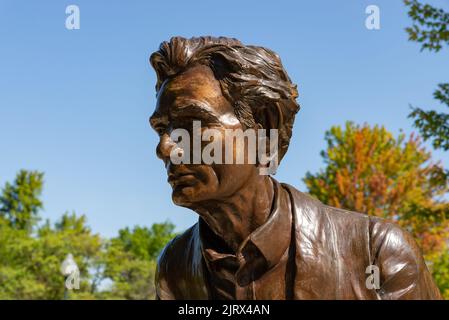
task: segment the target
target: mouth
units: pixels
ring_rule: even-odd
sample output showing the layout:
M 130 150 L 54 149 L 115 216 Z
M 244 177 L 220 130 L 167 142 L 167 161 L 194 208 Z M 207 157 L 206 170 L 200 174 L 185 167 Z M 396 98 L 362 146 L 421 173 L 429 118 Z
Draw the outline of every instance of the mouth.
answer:
M 197 179 L 195 175 L 191 173 L 169 173 L 167 181 L 171 186 L 173 189 L 186 187 L 191 186 L 197 181 Z

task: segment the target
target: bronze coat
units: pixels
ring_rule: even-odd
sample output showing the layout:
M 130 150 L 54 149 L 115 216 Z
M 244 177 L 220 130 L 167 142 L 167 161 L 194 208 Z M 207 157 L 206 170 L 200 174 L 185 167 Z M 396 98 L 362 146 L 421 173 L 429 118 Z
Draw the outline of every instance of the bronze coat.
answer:
M 210 242 L 201 231 L 202 220 L 174 239 L 167 245 L 159 257 L 156 275 L 157 299 L 366 299 L 370 300 L 387 299 L 441 299 L 440 293 L 433 280 L 426 266 L 419 249 L 410 235 L 396 225 L 379 218 L 328 206 L 286 184 L 280 184 L 273 179 L 276 191 L 274 212 L 283 217 L 270 225 L 261 226 L 264 230 L 254 242 L 260 253 L 253 258 L 266 257 L 266 263 L 258 264 L 253 269 L 255 277 L 242 285 L 238 277 L 234 278 L 236 291 L 230 295 L 220 294 L 218 279 L 208 267 L 211 257 L 206 254 L 205 244 Z M 378 266 L 380 273 L 380 289 L 369 289 L 366 285 L 367 274 L 365 269 L 371 265 Z M 241 293 L 242 288 L 252 288 Z M 263 280 L 269 274 L 269 281 Z M 283 245 L 287 239 L 287 248 Z M 288 253 L 283 260 L 284 252 Z

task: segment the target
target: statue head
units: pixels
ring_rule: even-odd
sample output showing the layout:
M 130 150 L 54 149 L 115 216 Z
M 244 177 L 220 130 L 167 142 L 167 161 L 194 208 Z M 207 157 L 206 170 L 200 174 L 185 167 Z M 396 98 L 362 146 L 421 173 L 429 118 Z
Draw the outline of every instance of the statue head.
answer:
M 276 130 L 277 162 L 282 159 L 288 148 L 295 116 L 299 109 L 296 99 L 298 95 L 296 86 L 292 83 L 277 54 L 270 50 L 262 47 L 244 45 L 236 39 L 227 38 L 202 37 L 187 39 L 180 37 L 174 37 L 168 42 L 163 42 L 158 50 L 151 55 L 150 61 L 157 74 L 156 90 L 157 94 L 157 104 L 154 112 L 150 119 L 151 126 L 156 130 L 160 139 L 157 149 L 157 154 L 164 162 L 173 191 L 172 198 L 176 204 L 190 207 L 194 204 L 202 201 L 217 200 L 231 195 L 259 174 L 258 168 L 261 162 L 251 163 L 248 159 L 248 140 L 242 145 L 233 145 L 231 158 L 235 159 L 239 153 L 245 154 L 244 162 L 230 164 L 225 161 L 209 163 L 195 161 L 195 154 L 188 155 L 188 161 L 174 163 L 173 154 L 181 154 L 186 151 L 179 148 L 172 134 L 175 130 L 181 129 L 193 135 L 186 139 L 182 143 L 191 142 L 195 148 L 195 141 L 192 123 L 200 121 L 199 132 L 214 128 L 214 134 L 208 136 L 215 143 L 225 140 L 224 134 L 226 130 L 253 130 L 266 136 L 267 145 L 270 140 L 269 130 Z M 198 145 L 201 150 L 207 147 L 203 138 Z M 212 152 L 217 156 L 217 148 Z M 259 142 L 256 149 L 260 149 Z M 222 149 L 225 153 L 230 151 Z

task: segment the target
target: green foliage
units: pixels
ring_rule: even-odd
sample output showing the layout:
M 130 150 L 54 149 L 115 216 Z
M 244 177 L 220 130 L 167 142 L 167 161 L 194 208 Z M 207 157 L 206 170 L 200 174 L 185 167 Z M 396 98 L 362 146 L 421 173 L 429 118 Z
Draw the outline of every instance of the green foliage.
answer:
M 169 241 L 176 235 L 173 233 L 174 225 L 168 222 L 159 224 L 155 224 L 149 229 L 145 227 L 135 227 L 132 231 L 128 228 L 120 230 L 118 237 L 111 239 L 107 248 L 105 256 L 105 276 L 113 280 L 113 284 L 110 292 L 106 293 L 105 297 L 111 299 L 154 299 L 155 295 L 154 279 L 155 273 L 156 259 L 161 250 L 165 245 Z
M 39 197 L 43 187 L 43 174 L 38 172 L 30 172 L 22 170 L 18 174 L 13 184 L 7 183 L 0 197 L 0 299 L 63 299 L 65 292 L 65 279 L 60 270 L 61 263 L 70 252 L 73 256 L 80 271 L 80 290 L 70 290 L 68 299 L 152 299 L 155 295 L 154 281 L 156 258 L 162 248 L 173 236 L 174 225 L 168 222 L 153 225 L 149 228 L 136 226 L 132 231 L 128 228 L 120 230 L 117 237 L 109 240 L 100 238 L 98 234 L 93 234 L 86 222 L 86 216 L 66 213 L 52 225 L 48 220 L 40 226 L 36 225 L 42 203 Z M 110 281 L 110 285 L 106 287 L 101 284 Z
M 22 230 L 13 228 L 4 223 L 0 227 L 0 254 L 2 258 L 0 262 L 0 298 L 7 299 L 62 299 L 64 295 L 64 285 L 65 279 L 60 270 L 61 263 L 68 253 L 72 253 L 80 270 L 81 278 L 81 291 L 89 291 L 91 287 L 90 275 L 89 270 L 101 246 L 101 238 L 97 235 L 93 235 L 85 223 L 85 216 L 80 216 L 64 214 L 60 220 L 52 227 L 48 222 L 38 230 L 36 236 L 31 236 Z
M 124 251 L 132 253 L 136 257 L 140 259 L 147 260 L 156 259 L 160 251 L 165 245 L 168 242 L 175 236 L 174 232 L 174 225 L 169 222 L 164 222 L 166 223 L 153 224 L 150 229 L 143 227 L 136 226 L 132 231 L 128 228 L 119 230 L 119 237 L 111 239 L 111 244 L 122 247 Z
M 124 251 L 122 247 L 113 245 L 109 248 L 105 255 L 105 270 L 104 275 L 113 281 L 109 289 L 103 293 L 103 297 L 107 299 L 154 299 L 155 295 L 154 276 L 155 278 L 155 260 L 149 260 L 139 259 L 130 252 Z
M 43 185 L 43 174 L 35 171 L 29 172 L 22 169 L 17 175 L 13 184 L 7 183 L 4 188 L 0 197 L 0 216 L 7 220 L 12 227 L 17 229 L 26 230 L 30 232 L 32 228 L 38 220 L 37 213 L 44 206 L 39 198 L 41 194 Z
M 13 299 L 17 298 L 26 299 L 30 299 L 34 297 L 41 297 L 42 293 L 45 289 L 44 284 L 37 282 L 34 275 L 28 271 L 28 258 L 33 252 L 35 245 L 35 241 L 28 234 L 25 230 L 15 229 L 11 228 L 9 221 L 0 216 L 0 299 Z
M 435 8 L 427 4 L 423 4 L 416 0 L 405 0 L 404 2 L 409 9 L 408 14 L 414 23 L 412 27 L 406 28 L 410 41 L 414 41 L 421 44 L 421 51 L 426 50 L 438 52 L 442 49 L 444 44 L 449 45 L 449 13 L 441 9 Z M 449 114 L 432 110 L 426 111 L 420 108 L 412 107 L 412 111 L 408 116 L 414 119 L 414 126 L 419 130 L 425 141 L 430 140 L 435 149 L 449 150 Z M 449 299 L 449 273 L 448 252 L 443 251 L 442 255 L 434 254 L 427 258 L 433 262 L 433 270 L 434 276 L 445 298 Z M 432 218 L 445 216 L 445 209 L 439 208 L 420 207 L 415 206 L 415 212 L 421 214 L 415 214 L 413 218 L 421 220 L 425 217 L 428 221 Z M 449 83 L 440 83 L 437 90 L 434 93 L 434 98 L 447 107 L 449 107 Z M 438 238 L 437 230 L 433 230 L 433 237 L 427 238 L 427 245 L 432 245 L 434 239 Z M 445 179 L 449 178 L 449 172 L 445 171 Z M 420 224 L 421 229 L 425 228 L 426 224 Z M 434 221 L 433 225 L 439 221 Z
M 433 272 L 433 276 L 443 296 L 447 299 L 449 299 L 449 251 L 446 250 L 444 253 L 434 259 L 432 267 Z
M 438 51 L 442 49 L 442 44 L 449 44 L 449 13 L 445 12 L 444 10 L 435 8 L 427 4 L 423 4 L 416 0 L 405 0 L 404 3 L 409 9 L 408 14 L 414 23 L 412 27 L 405 28 L 409 36 L 409 40 L 423 44 L 421 50 Z
M 97 235 L 92 233 L 86 222 L 86 217 L 83 215 L 78 217 L 74 214 L 70 215 L 66 213 L 55 223 L 53 227 L 48 222 L 38 230 L 38 235 L 36 238 L 38 242 L 38 246 L 33 254 L 32 266 L 36 269 L 31 270 L 35 274 L 40 274 L 41 279 L 46 279 L 46 287 L 45 298 L 58 299 L 63 296 L 64 290 L 60 280 L 62 276 L 60 270 L 61 263 L 70 252 L 73 256 L 79 268 L 81 277 L 81 287 L 80 291 L 92 291 L 91 286 L 91 275 L 90 270 L 95 264 L 99 258 L 102 242 L 101 238 Z
M 412 111 L 409 116 L 410 118 L 414 118 L 414 125 L 418 129 L 425 140 L 431 140 L 434 148 L 437 149 L 442 149 L 446 151 L 449 149 L 449 114 L 432 110 L 428 111 L 416 107 L 412 107 Z M 449 83 L 438 84 L 438 88 L 434 93 L 434 98 L 449 107 Z
M 408 8 L 408 14 L 414 23 L 412 27 L 406 28 L 410 41 L 414 41 L 422 44 L 421 50 L 426 50 L 438 52 L 443 48 L 443 44 L 449 44 L 449 13 L 441 9 L 435 8 L 427 4 L 423 4 L 416 0 L 405 0 L 404 2 Z M 414 119 L 414 124 L 424 139 L 432 141 L 433 147 L 438 149 L 449 150 L 449 114 L 442 112 L 438 112 L 434 110 L 426 111 L 417 107 L 412 107 L 412 111 L 408 116 Z M 434 98 L 447 107 L 449 107 L 449 83 L 440 83 L 434 93 Z

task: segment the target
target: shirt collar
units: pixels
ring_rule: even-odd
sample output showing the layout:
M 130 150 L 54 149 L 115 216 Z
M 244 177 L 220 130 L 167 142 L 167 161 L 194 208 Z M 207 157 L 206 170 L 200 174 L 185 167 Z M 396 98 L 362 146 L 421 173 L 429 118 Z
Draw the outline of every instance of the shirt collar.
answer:
M 238 264 L 236 274 L 237 278 L 241 278 L 241 282 L 245 283 L 253 280 L 277 264 L 285 253 L 289 246 L 291 238 L 291 206 L 288 194 L 275 179 L 271 178 L 274 188 L 274 198 L 272 211 L 266 222 L 250 234 L 241 244 L 236 254 L 230 252 L 222 249 L 227 247 L 222 239 L 216 235 L 214 233 L 200 217 L 199 222 L 199 229 L 202 247 L 202 253 L 208 267 L 212 264 L 227 259 L 232 258 L 237 259 Z

